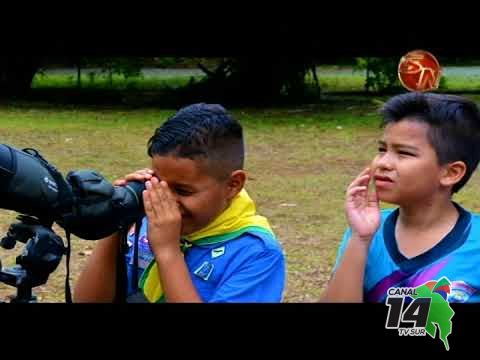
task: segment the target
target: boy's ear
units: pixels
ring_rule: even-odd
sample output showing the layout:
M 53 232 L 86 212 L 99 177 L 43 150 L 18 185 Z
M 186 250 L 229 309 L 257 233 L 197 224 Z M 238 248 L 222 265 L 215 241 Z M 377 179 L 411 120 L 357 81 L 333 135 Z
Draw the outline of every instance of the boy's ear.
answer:
M 246 172 L 243 170 L 236 170 L 231 173 L 229 178 L 227 181 L 227 196 L 229 200 L 234 198 L 243 188 L 245 184 L 246 180 Z
M 447 187 L 455 185 L 457 183 L 465 176 L 467 168 L 466 164 L 462 161 L 456 161 L 445 165 L 443 174 L 440 179 L 440 184 Z

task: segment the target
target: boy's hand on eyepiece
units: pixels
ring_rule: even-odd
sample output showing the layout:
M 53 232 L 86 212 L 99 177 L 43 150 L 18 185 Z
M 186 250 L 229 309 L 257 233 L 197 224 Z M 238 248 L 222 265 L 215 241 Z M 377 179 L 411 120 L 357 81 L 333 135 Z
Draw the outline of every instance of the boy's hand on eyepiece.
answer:
M 152 176 L 152 180 L 146 182 L 146 189 L 143 193 L 143 198 L 146 214 L 148 218 L 148 235 L 149 243 L 153 251 L 157 256 L 168 253 L 169 251 L 180 252 L 180 240 L 182 221 L 182 217 L 176 200 L 172 192 L 165 181 L 161 181 Z
M 369 184 L 372 179 L 373 175 L 370 168 L 366 168 L 359 175 L 349 186 L 346 195 L 346 202 L 345 206 L 347 219 L 352 229 L 353 234 L 357 235 L 363 241 L 369 242 L 380 225 L 380 211 L 378 198 L 375 188 L 369 190 Z
M 125 176 L 123 179 L 118 179 L 113 182 L 113 185 L 118 186 L 122 186 L 126 184 L 127 182 L 132 181 L 146 181 L 151 180 L 151 179 L 153 175 L 153 170 L 146 168 L 144 169 L 138 170 Z

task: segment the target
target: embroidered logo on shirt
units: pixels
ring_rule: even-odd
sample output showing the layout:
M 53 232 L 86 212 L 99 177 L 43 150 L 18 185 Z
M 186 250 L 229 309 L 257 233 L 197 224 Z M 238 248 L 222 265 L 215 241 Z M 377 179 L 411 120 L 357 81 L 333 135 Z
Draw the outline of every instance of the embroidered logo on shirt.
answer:
M 133 236 L 135 233 L 135 224 L 133 224 L 130 228 L 129 232 L 128 233 L 129 236 Z
M 214 266 L 214 265 L 206 261 L 204 261 L 201 266 L 197 268 L 194 272 L 195 275 L 201 278 L 206 281 L 208 280 L 213 270 Z
M 468 300 L 477 290 L 465 282 L 463 281 L 452 281 L 451 286 L 451 292 L 449 295 L 448 300 L 451 302 L 456 302 L 463 303 L 468 301 Z
M 214 258 L 216 258 L 225 254 L 225 246 L 223 246 L 218 248 L 212 249 L 211 253 L 211 257 Z

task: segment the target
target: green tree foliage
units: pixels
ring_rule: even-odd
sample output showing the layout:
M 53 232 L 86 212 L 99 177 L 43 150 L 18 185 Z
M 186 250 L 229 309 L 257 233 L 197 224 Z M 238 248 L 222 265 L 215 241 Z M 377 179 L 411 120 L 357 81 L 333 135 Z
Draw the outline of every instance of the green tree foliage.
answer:
M 388 57 L 384 58 L 376 57 L 361 57 L 355 59 L 354 70 L 364 71 L 366 72 L 365 85 L 365 89 L 367 92 L 374 91 L 380 92 L 394 89 L 400 87 L 401 85 L 398 78 L 398 58 L 394 58 Z
M 197 64 L 208 76 L 198 85 L 205 88 L 208 94 L 223 98 L 229 102 L 239 99 L 251 103 L 261 103 L 274 101 L 284 97 L 294 100 L 304 99 L 311 94 L 305 80 L 306 74 L 311 71 L 316 85 L 317 95 L 320 89 L 315 71 L 315 64 L 312 59 L 304 57 L 256 56 L 253 57 L 225 58 L 212 70 L 201 64 Z

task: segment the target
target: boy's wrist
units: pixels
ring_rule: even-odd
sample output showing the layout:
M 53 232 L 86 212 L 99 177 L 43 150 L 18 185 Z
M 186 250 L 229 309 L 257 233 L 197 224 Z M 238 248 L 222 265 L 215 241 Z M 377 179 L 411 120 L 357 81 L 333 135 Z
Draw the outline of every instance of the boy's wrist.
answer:
M 159 265 L 162 264 L 166 264 L 171 263 L 173 259 L 174 260 L 179 257 L 183 257 L 183 255 L 179 246 L 165 246 L 161 247 L 157 247 L 156 249 L 152 249 L 154 253 L 155 257 L 156 260 Z
M 373 235 L 362 235 L 355 232 L 354 233 L 353 231 L 350 242 L 355 243 L 359 246 L 368 248 L 373 238 Z

